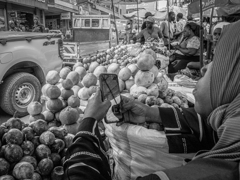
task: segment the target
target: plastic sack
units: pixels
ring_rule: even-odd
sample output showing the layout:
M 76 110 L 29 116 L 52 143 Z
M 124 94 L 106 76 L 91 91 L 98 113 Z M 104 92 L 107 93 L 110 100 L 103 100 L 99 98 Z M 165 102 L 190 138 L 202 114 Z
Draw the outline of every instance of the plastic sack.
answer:
M 161 54 L 157 53 L 157 60 L 161 61 L 161 69 L 164 69 L 168 67 L 169 63 L 169 57 L 167 57 Z
M 113 157 L 115 161 L 115 165 L 113 179 L 116 180 L 134 180 L 138 177 L 147 175 L 164 169 L 177 167 L 183 165 L 184 156 L 180 156 L 168 153 L 168 148 L 167 139 L 165 133 L 154 130 L 147 129 L 141 126 L 134 125 L 126 123 L 120 126 L 116 126 L 115 124 L 105 124 L 106 129 L 105 132 L 109 139 L 111 146 L 113 150 Z M 107 118 L 115 119 L 116 118 L 110 110 L 107 115 Z

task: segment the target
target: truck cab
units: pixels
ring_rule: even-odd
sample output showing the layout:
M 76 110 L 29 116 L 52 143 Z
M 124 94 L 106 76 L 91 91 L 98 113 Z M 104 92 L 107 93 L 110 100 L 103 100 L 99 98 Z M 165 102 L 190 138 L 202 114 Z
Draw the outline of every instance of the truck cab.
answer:
M 17 111 L 17 115 L 21 117 L 27 115 L 27 107 L 32 101 L 36 101 L 40 99 L 41 93 L 41 88 L 45 83 L 45 77 L 49 70 L 55 70 L 60 71 L 62 66 L 61 49 L 61 36 L 56 34 L 44 33 L 18 32 L 0 32 L 0 106 L 2 110 L 11 115 L 12 115 Z

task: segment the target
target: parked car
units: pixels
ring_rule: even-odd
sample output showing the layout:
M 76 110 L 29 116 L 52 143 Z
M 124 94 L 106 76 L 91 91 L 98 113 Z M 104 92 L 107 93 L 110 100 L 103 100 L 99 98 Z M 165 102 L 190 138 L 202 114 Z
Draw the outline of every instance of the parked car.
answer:
M 53 34 L 49 33 L 41 33 L 19 32 L 0 32 L 0 106 L 2 110 L 11 115 L 17 111 L 18 116 L 23 116 L 27 115 L 27 108 L 28 104 L 32 102 L 40 99 L 41 93 L 41 88 L 44 83 L 45 85 L 45 77 L 49 70 L 60 70 L 62 66 L 62 61 L 59 51 L 60 53 L 61 46 L 59 48 L 61 39 L 60 35 Z

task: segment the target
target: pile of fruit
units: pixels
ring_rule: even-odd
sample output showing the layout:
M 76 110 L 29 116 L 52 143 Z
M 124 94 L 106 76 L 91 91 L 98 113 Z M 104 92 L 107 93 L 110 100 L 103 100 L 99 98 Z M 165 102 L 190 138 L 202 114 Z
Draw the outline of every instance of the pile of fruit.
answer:
M 63 163 L 65 155 L 67 149 L 72 143 L 74 135 L 68 134 L 64 128 L 60 127 L 48 127 L 47 122 L 41 119 L 36 120 L 28 124 L 23 123 L 20 119 L 14 117 L 9 119 L 6 123 L 3 123 L 0 127 L 0 136 L 1 140 L 0 142 L 1 146 L 0 151 L 0 180 L 15 180 L 13 179 L 21 180 L 25 179 L 38 180 L 51 180 L 62 179 L 64 174 L 63 167 Z M 43 108 L 36 102 L 35 102 L 29 106 L 28 111 L 32 117 L 40 114 Z
M 42 113 L 48 115 L 45 119 L 49 124 L 59 126 L 64 125 L 68 132 L 74 134 L 77 132 L 78 122 L 79 117 L 78 114 L 83 114 L 80 108 L 80 101 L 88 101 L 95 93 L 99 84 L 99 75 L 102 73 L 114 73 L 118 75 L 119 81 L 119 88 L 122 93 L 131 98 L 137 99 L 141 102 L 150 106 L 156 106 L 167 107 L 171 106 L 179 108 L 188 106 L 187 103 L 186 96 L 178 92 L 176 93 L 168 88 L 168 84 L 163 75 L 155 65 L 157 57 L 156 53 L 151 48 L 141 47 L 146 49 L 136 57 L 130 57 L 128 54 L 127 46 L 120 46 L 107 50 L 107 51 L 91 58 L 87 58 L 82 61 L 77 63 L 73 66 L 72 70 L 68 67 L 64 67 L 59 73 L 56 71 L 50 71 L 46 77 L 47 84 L 43 86 L 42 91 L 43 95 L 47 97 L 46 106 L 47 110 Z
M 153 50 L 154 52 L 162 55 L 163 56 L 169 56 L 169 52 L 166 47 L 158 47 L 157 44 L 153 43 L 147 43 L 143 45 L 138 44 L 130 45 L 119 45 L 115 47 L 113 47 L 103 52 L 98 52 L 95 54 L 90 55 L 82 59 L 81 62 L 84 68 L 87 70 L 90 68 L 90 64 L 94 61 L 96 66 L 96 64 L 104 66 L 107 68 L 109 64 L 115 63 L 119 64 L 121 67 L 125 67 L 130 64 L 135 63 L 136 63 L 138 59 L 140 54 L 146 50 L 149 49 Z

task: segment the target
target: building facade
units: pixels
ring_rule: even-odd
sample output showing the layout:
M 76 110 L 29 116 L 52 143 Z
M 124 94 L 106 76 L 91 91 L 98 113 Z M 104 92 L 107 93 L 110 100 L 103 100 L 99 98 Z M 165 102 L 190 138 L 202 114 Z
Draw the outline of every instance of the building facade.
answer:
M 52 0 L 51 2 L 49 1 L 48 5 L 48 9 L 45 14 L 46 21 L 45 26 L 51 30 L 60 30 L 65 34 L 67 30 L 71 29 L 72 25 L 72 20 L 71 22 L 72 17 L 72 13 L 78 13 L 78 8 L 76 5 L 76 1 L 70 0 Z
M 9 21 L 13 20 L 14 21 L 18 20 L 17 21 L 23 26 L 25 26 L 26 30 L 32 31 L 31 30 L 34 24 L 33 20 L 34 16 L 37 16 L 39 20 L 42 24 L 45 24 L 45 12 L 48 8 L 47 4 L 47 0 L 0 0 L 0 30 L 8 30 L 9 28 Z

